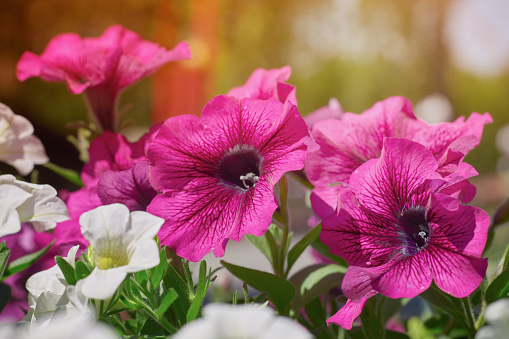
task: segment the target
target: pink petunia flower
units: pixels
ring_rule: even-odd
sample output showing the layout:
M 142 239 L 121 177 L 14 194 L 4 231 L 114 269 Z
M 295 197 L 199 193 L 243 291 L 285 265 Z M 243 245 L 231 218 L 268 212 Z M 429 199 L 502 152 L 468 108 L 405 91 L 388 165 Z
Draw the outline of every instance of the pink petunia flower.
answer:
M 61 250 L 62 254 L 66 254 L 71 246 L 78 245 L 85 249 L 89 242 L 82 236 L 78 220 L 83 213 L 101 206 L 116 203 L 121 203 L 127 206 L 130 211 L 141 210 L 143 212 L 157 193 L 150 184 L 149 180 L 146 153 L 149 144 L 153 139 L 159 128 L 160 124 L 154 126 L 136 142 L 130 142 L 122 135 L 107 131 L 92 141 L 89 148 L 90 160 L 83 168 L 81 175 L 82 180 L 85 186 L 76 192 L 69 193 L 66 202 L 71 220 L 58 224 L 55 230 L 56 244 Z
M 420 143 L 430 150 L 438 162 L 437 172 L 444 176 L 454 173 L 467 153 L 479 144 L 485 124 L 493 122 L 491 117 L 488 113 L 482 114 L 474 113 L 465 121 L 464 116 L 451 123 L 442 123 L 431 126 L 415 117 L 411 102 L 403 97 L 395 96 L 378 102 L 371 108 L 361 114 L 346 113 L 342 115 L 341 119 L 326 119 L 315 123 L 312 130 L 312 135 L 320 146 L 320 150 L 310 154 L 306 161 L 305 171 L 314 188 L 311 196 L 311 200 L 314 211 L 322 218 L 334 213 L 340 189 L 348 184 L 350 176 L 359 166 L 369 160 L 380 157 L 384 137 L 395 137 L 409 139 Z M 464 202 L 469 202 L 475 194 L 475 188 L 466 181 L 449 188 Z
M 147 154 L 150 167 L 150 180 L 154 188 L 164 193 L 154 198 L 146 211 L 166 219 L 158 235 L 162 244 L 169 246 L 179 255 L 192 261 L 197 261 L 212 250 L 216 256 L 222 256 L 228 239 L 239 241 L 246 234 L 262 235 L 269 227 L 273 212 L 277 207 L 273 191 L 274 186 L 285 172 L 302 168 L 308 148 L 316 147 L 302 118 L 294 105 L 288 102 L 284 105 L 276 100 L 238 99 L 227 96 L 219 96 L 212 99 L 203 109 L 201 118 L 188 115 L 174 117 L 167 120 L 150 146 Z
M 338 313 L 329 320 L 347 328 L 359 313 L 369 297 L 377 293 L 393 298 L 412 298 L 425 291 L 433 281 L 443 291 L 457 298 L 466 297 L 479 286 L 486 272 L 487 260 L 481 257 L 486 241 L 490 219 L 487 213 L 480 208 L 462 205 L 459 200 L 443 193 L 454 181 L 447 181 L 454 176 L 442 178 L 436 172 L 440 165 L 433 153 L 420 144 L 405 139 L 385 138 L 381 158 L 371 160 L 358 167 L 352 174 L 349 181 L 349 188 L 341 191 L 337 210 L 334 214 L 323 219 L 321 239 L 329 247 L 331 252 L 344 258 L 350 264 L 342 283 L 343 294 L 351 300 Z M 467 179 L 469 173 L 462 171 L 453 180 Z
M 119 126 L 116 103 L 119 92 L 124 88 L 139 80 L 152 74 L 168 62 L 189 59 L 190 53 L 187 43 L 181 42 L 172 50 L 168 51 L 163 47 L 149 41 L 143 40 L 138 34 L 119 25 L 110 26 L 99 38 L 81 38 L 78 34 L 68 33 L 58 35 L 51 40 L 42 54 L 38 56 L 31 52 L 25 52 L 21 57 L 17 65 L 16 73 L 19 80 L 23 81 L 31 77 L 39 77 L 46 81 L 66 82 L 69 90 L 72 94 L 84 93 L 90 109 L 96 121 L 103 130 L 117 131 Z
M 266 100 L 273 98 L 278 100 L 283 103 L 289 101 L 296 105 L 297 105 L 295 86 L 286 83 L 291 74 L 291 66 L 285 66 L 279 69 L 272 69 L 268 70 L 261 68 L 256 69 L 251 75 L 243 86 L 233 88 L 228 92 L 228 96 L 232 96 L 238 99 L 251 98 Z

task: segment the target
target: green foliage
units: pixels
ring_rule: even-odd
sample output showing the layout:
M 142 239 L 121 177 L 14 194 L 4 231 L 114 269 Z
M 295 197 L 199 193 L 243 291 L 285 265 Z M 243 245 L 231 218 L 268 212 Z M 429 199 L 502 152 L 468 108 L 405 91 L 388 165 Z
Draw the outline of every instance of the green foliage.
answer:
M 10 251 L 8 247 L 7 249 L 6 242 L 4 241 L 0 243 L 0 281 L 4 279 L 2 279 L 9 257 L 10 257 Z
M 290 302 L 294 296 L 296 291 L 294 285 L 285 279 L 269 273 L 257 270 L 239 266 L 223 261 L 221 261 L 222 265 L 226 267 L 231 273 L 240 279 L 261 292 L 268 292 L 268 299 L 273 302 L 276 308 L 280 314 L 288 314 Z
M 9 264 L 2 277 L 2 280 L 14 274 L 22 271 L 26 269 L 35 263 L 39 259 L 51 248 L 54 243 L 54 240 L 48 245 L 40 250 L 19 258 L 13 261 Z

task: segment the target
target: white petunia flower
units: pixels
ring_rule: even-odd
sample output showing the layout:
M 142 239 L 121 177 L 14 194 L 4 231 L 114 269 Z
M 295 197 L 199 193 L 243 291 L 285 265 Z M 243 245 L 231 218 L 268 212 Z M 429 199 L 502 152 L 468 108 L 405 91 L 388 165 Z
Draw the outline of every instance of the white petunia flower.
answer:
M 27 280 L 26 287 L 29 292 L 28 300 L 29 306 L 29 310 L 22 322 L 26 324 L 31 328 L 44 328 L 56 318 L 66 318 L 77 314 L 89 312 L 88 300 L 81 292 L 82 280 L 78 281 L 77 286 L 68 286 L 64 276 L 57 264 L 49 269 L 36 273 Z M 65 260 L 74 268 L 76 256 L 79 246 L 75 246 L 70 249 Z
M 38 232 L 44 231 L 54 228 L 58 222 L 61 222 L 69 219 L 67 208 L 64 202 L 56 196 L 57 193 L 55 189 L 49 185 L 39 185 L 17 180 L 11 174 L 0 175 L 0 236 L 19 232 L 21 227 L 21 222 L 30 222 Z
M 201 339 L 277 339 L 281 338 L 304 339 L 309 339 L 313 338 L 312 334 L 307 331 L 303 326 L 288 318 L 280 316 L 276 316 L 273 310 L 268 307 L 260 307 L 252 305 L 240 305 L 234 306 L 227 304 L 212 303 L 207 305 L 203 309 L 203 317 L 185 325 L 171 338 L 176 339 L 184 339 L 188 338 Z
M 163 219 L 141 211 L 135 211 L 131 213 L 125 205 L 118 204 L 102 206 L 85 213 L 80 217 L 81 230 L 83 235 L 89 242 L 92 247 L 93 259 L 95 267 L 91 274 L 83 280 L 82 292 L 88 297 L 93 299 L 104 300 L 110 299 L 128 274 L 157 266 L 160 260 L 158 245 L 154 239 L 164 221 Z
M 49 161 L 44 149 L 43 145 L 39 139 L 33 135 L 34 130 L 32 124 L 24 117 L 14 114 L 10 108 L 0 102 L 0 161 L 4 162 L 12 166 L 22 175 L 27 175 L 33 170 L 34 164 L 43 164 Z
M 475 339 L 506 339 L 509 332 L 509 298 L 505 298 L 496 301 L 488 305 L 485 312 L 485 317 L 486 321 L 489 325 L 481 327 L 476 334 Z
M 79 314 L 72 317 L 63 319 L 61 318 L 51 322 L 46 328 L 35 328 L 31 330 L 23 326 L 19 327 L 12 323 L 0 324 L 0 339 L 67 339 L 71 338 L 76 339 L 120 339 L 120 337 L 113 328 L 102 322 L 98 322 L 89 315 L 85 314 Z

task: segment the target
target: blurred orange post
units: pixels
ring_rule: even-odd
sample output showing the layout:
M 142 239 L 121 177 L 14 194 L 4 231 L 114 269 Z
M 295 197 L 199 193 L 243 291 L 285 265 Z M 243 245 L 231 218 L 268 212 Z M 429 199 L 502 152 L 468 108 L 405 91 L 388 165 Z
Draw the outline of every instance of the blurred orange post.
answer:
M 187 1 L 167 1 L 156 10 L 155 18 L 156 22 L 156 29 L 154 33 L 154 40 L 167 48 L 173 48 L 181 38 L 191 45 L 192 60 L 170 63 L 157 72 L 152 78 L 152 122 L 157 123 L 175 115 L 188 114 L 200 115 L 202 108 L 210 99 L 214 93 L 214 69 L 218 48 L 218 32 L 219 0 L 191 0 Z M 186 4 L 184 9 L 182 3 Z

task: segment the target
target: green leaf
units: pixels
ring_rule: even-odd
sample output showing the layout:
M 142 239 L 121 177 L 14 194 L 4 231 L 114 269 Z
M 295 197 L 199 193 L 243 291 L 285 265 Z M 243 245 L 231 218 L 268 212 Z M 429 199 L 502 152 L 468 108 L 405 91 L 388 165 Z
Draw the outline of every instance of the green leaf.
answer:
M 297 294 L 291 303 L 291 307 L 294 311 L 298 311 L 310 301 L 328 291 L 334 287 L 340 287 L 346 268 L 335 264 L 316 264 L 304 268 L 291 277 L 290 280 L 297 288 Z
M 492 225 L 491 229 L 498 225 L 509 221 L 509 198 L 508 198 L 498 206 L 493 216 L 492 221 Z
M 174 288 L 177 293 L 178 297 L 174 304 L 175 312 L 180 324 L 181 325 L 185 324 L 187 319 L 187 313 L 189 309 L 190 305 L 189 294 L 189 290 L 187 284 L 173 266 L 169 265 L 167 272 L 163 279 L 165 284 L 167 288 Z
M 5 273 L 2 279 L 19 272 L 29 267 L 44 255 L 51 247 L 55 241 L 54 239 L 49 245 L 38 251 L 27 255 L 17 259 L 11 262 L 5 271 Z
M 178 297 L 176 291 L 172 288 L 167 291 L 167 292 L 163 297 L 161 300 L 160 306 L 155 310 L 155 312 L 160 318 L 165 313 L 172 304 Z
M 56 264 L 58 265 L 62 272 L 65 278 L 68 285 L 75 285 L 77 281 L 76 280 L 74 267 L 70 264 L 63 258 L 59 256 L 56 256 L 55 259 Z
M 410 338 L 415 339 L 434 339 L 435 337 L 426 327 L 424 323 L 417 317 L 411 317 L 407 323 L 408 331 Z
M 83 187 L 83 183 L 80 177 L 79 173 L 73 170 L 61 167 L 55 164 L 49 162 L 42 165 L 44 166 L 44 167 L 52 171 L 58 175 L 59 175 L 70 182 L 80 187 Z
M 2 280 L 3 274 L 9 258 L 10 256 L 10 249 L 6 246 L 6 242 L 4 241 L 0 243 L 0 281 Z
M 206 272 L 206 261 L 202 260 L 200 263 L 199 278 L 196 292 L 189 309 L 187 315 L 187 322 L 193 321 L 199 315 L 201 308 L 202 303 L 205 296 L 208 288 L 209 282 Z
M 160 323 L 153 319 L 154 318 L 148 317 L 140 332 L 141 335 L 160 336 L 166 336 L 170 334 Z
M 148 276 L 146 271 L 144 269 L 143 271 L 139 271 L 137 274 L 137 278 L 139 283 L 143 288 L 147 288 Z
M 153 275 L 151 276 L 151 280 L 152 288 L 155 289 L 159 284 L 163 278 L 167 271 L 167 266 L 168 266 L 166 254 L 164 247 L 160 252 L 160 262 L 153 270 Z
M 2 311 L 6 304 L 10 301 L 11 297 L 11 290 L 10 286 L 4 283 L 0 283 L 0 312 Z
M 490 303 L 497 300 L 507 296 L 509 292 L 509 270 L 504 270 L 499 276 L 494 279 L 488 287 L 486 291 L 486 295 L 485 297 L 487 302 Z
M 321 225 L 314 228 L 303 237 L 300 241 L 295 244 L 289 252 L 288 254 L 287 274 L 294 264 L 307 247 L 314 241 L 317 239 L 320 234 L 321 230 Z
M 326 245 L 322 243 L 319 237 L 318 237 L 312 242 L 311 246 L 321 254 L 332 261 L 344 267 L 348 267 L 349 266 L 347 262 L 342 258 L 338 256 L 331 253 L 330 253 L 329 249 Z
M 310 302 L 305 305 L 305 312 L 309 319 L 315 327 L 319 327 L 325 324 L 326 322 L 326 313 L 324 308 L 322 307 L 320 298 L 316 297 Z
M 261 292 L 268 292 L 268 299 L 273 302 L 276 308 L 280 314 L 287 314 L 289 303 L 295 295 L 295 288 L 293 284 L 282 278 L 269 273 L 257 270 L 239 266 L 223 261 L 221 261 L 222 265 L 228 269 L 232 274 Z
M 433 282 L 430 287 L 419 295 L 428 301 L 432 304 L 442 309 L 453 316 L 454 318 L 464 326 L 467 327 L 467 325 L 465 317 L 461 300 L 457 298 L 451 296 L 443 292 L 442 292 Z
M 76 263 L 75 272 L 75 276 L 76 280 L 80 280 L 83 279 L 89 275 L 90 275 L 91 271 L 87 265 L 83 262 L 81 261 L 77 261 Z

